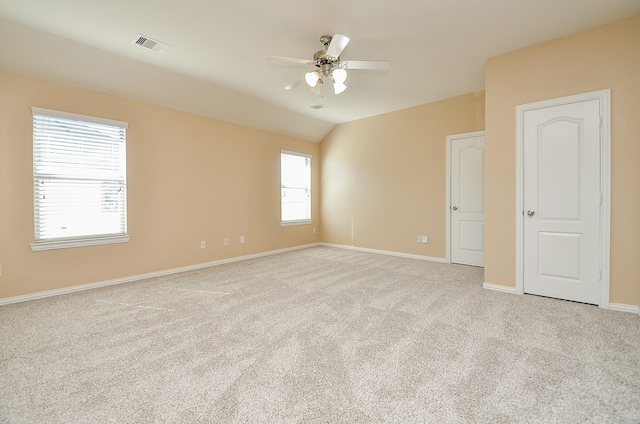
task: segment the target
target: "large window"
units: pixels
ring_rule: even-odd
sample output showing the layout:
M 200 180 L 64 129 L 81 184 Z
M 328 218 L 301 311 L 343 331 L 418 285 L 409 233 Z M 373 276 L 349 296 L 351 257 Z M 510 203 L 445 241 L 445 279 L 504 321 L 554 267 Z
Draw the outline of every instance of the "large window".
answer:
M 311 156 L 303 154 L 283 151 L 281 153 L 281 217 L 282 225 L 291 225 L 311 222 Z
M 33 107 L 33 164 L 35 243 L 31 245 L 33 250 L 40 250 L 129 241 L 127 229 L 126 184 L 126 133 L 127 123 L 116 121 L 38 108 Z

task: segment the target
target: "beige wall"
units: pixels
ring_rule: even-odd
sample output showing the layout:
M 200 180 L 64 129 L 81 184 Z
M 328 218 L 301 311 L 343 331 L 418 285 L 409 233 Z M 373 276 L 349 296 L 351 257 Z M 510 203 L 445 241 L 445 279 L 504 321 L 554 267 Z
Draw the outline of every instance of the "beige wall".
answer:
M 467 95 L 336 126 L 321 145 L 130 100 L 17 75 L 0 73 L 0 266 L 0 298 L 21 295 L 212 261 L 321 241 L 440 258 L 446 257 L 445 208 L 446 135 L 485 129 L 485 93 Z M 515 286 L 515 109 L 516 105 L 610 87 L 612 103 L 612 173 L 611 302 L 640 306 L 640 224 L 634 218 L 640 208 L 640 16 L 493 58 L 486 63 L 486 282 L 508 286 Z M 120 120 L 128 122 L 128 190 L 130 243 L 32 253 L 29 244 L 33 239 L 31 105 Z M 279 149 L 293 150 L 313 155 L 314 224 L 282 228 L 279 223 Z M 429 244 L 417 244 L 416 235 L 429 235 Z M 248 237 L 245 246 L 238 243 L 240 234 Z M 223 237 L 230 237 L 231 246 L 222 246 Z M 207 240 L 208 248 L 200 249 L 199 240 Z
M 130 276 L 311 243 L 319 241 L 319 234 L 312 234 L 312 226 L 319 226 L 319 185 L 320 165 L 318 144 L 100 93 L 6 73 L 0 73 L 0 263 L 2 270 L 0 281 L 0 298 L 9 297 Z M 29 244 L 33 241 L 32 158 L 32 106 L 40 107 L 125 121 L 129 123 L 127 146 L 128 164 L 128 229 L 132 237 L 130 243 L 36 252 L 31 251 Z M 280 227 L 280 149 L 312 154 L 313 172 L 313 225 Z M 207 240 L 207 249 L 200 249 L 200 240 Z M 246 244 L 239 245 L 240 234 L 246 236 Z M 230 246 L 223 247 L 224 237 L 230 238 Z
M 636 17 L 490 59 L 486 64 L 486 191 L 487 195 L 485 280 L 490 283 L 515 287 L 515 109 L 517 105 L 607 88 L 611 88 L 612 134 L 611 276 L 610 302 L 640 306 L 640 222 L 637 217 L 640 206 L 640 15 Z
M 470 94 L 336 126 L 322 143 L 322 241 L 337 244 L 442 258 L 446 255 L 446 135 L 484 130 L 484 93 Z M 417 235 L 428 235 L 429 244 L 417 244 Z

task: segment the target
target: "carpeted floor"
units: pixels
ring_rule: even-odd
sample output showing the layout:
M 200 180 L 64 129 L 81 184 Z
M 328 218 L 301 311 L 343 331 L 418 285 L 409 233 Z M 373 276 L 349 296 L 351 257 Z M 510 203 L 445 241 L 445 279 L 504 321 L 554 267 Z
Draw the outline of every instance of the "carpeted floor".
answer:
M 318 247 L 185 273 L 0 307 L 0 423 L 440 423 L 640 423 L 640 316 L 581 304 L 527 295 L 517 296 L 482 289 L 483 269 L 394 257 L 326 247 Z

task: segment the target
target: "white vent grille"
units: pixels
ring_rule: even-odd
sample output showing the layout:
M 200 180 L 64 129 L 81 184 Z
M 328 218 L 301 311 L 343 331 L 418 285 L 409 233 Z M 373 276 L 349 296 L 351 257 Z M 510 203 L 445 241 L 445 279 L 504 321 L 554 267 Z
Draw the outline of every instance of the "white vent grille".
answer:
M 320 110 L 326 108 L 327 108 L 327 106 L 320 104 L 314 104 L 309 107 L 316 110 Z
M 140 34 L 139 33 L 137 37 L 133 42 L 133 43 L 159 53 L 163 51 L 170 46 L 157 40 L 155 40 Z

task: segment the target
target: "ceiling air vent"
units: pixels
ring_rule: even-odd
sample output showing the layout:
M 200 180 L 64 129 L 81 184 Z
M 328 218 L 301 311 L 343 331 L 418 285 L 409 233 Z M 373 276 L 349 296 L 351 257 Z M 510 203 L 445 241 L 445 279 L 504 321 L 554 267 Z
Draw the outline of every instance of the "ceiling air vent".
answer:
M 157 40 L 155 40 L 140 34 L 139 33 L 137 37 L 133 42 L 133 43 L 154 51 L 159 53 L 163 51 L 170 46 Z
M 326 108 L 327 108 L 327 106 L 320 104 L 314 104 L 309 107 L 316 110 L 320 110 Z

